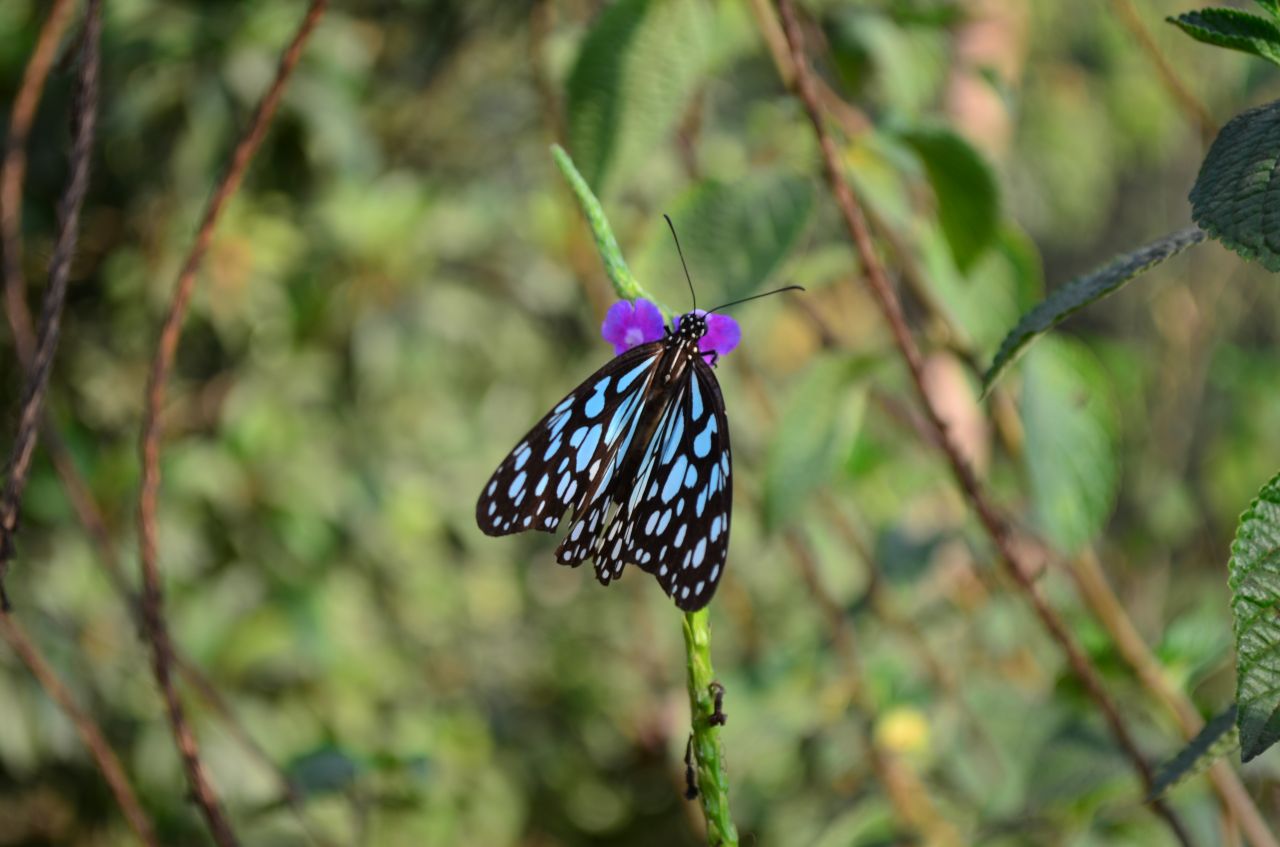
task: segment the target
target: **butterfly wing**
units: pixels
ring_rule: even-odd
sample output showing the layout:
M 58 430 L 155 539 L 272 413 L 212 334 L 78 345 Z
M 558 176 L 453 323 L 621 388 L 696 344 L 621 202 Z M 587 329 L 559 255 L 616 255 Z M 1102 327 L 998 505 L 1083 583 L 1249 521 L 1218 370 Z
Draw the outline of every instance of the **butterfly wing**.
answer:
M 533 529 L 554 533 L 565 510 L 573 506 L 576 519 L 586 503 L 597 500 L 619 482 L 615 471 L 634 433 L 663 349 L 662 342 L 650 342 L 616 356 L 574 390 L 540 420 L 501 463 L 484 488 L 476 507 L 476 522 L 487 535 L 499 536 Z
M 641 460 L 631 490 L 614 493 L 619 502 L 618 513 L 602 537 L 597 556 L 597 574 L 619 575 L 624 562 L 633 562 L 654 575 L 680 608 L 692 612 L 708 604 L 724 571 L 727 554 L 732 500 L 730 442 L 725 404 L 713 370 L 696 355 L 683 380 L 666 407 Z

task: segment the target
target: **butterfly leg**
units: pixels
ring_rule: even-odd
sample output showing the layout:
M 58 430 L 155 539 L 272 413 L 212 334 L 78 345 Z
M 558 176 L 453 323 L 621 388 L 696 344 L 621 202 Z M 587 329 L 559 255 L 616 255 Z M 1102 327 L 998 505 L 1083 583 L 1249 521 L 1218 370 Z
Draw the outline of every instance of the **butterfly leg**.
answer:
M 708 723 L 712 726 L 724 726 L 727 722 L 727 716 L 723 711 L 723 704 L 725 692 L 724 686 L 717 681 L 713 681 L 708 688 L 713 698 L 713 712 L 708 718 Z
M 714 368 L 717 364 L 720 357 L 718 353 L 714 351 L 707 354 L 711 357 L 711 361 L 709 364 Z
M 688 800 L 693 800 L 697 798 L 699 794 L 697 783 L 697 777 L 693 759 L 693 746 L 694 736 L 690 734 L 688 740 L 684 759 L 686 787 L 685 798 Z

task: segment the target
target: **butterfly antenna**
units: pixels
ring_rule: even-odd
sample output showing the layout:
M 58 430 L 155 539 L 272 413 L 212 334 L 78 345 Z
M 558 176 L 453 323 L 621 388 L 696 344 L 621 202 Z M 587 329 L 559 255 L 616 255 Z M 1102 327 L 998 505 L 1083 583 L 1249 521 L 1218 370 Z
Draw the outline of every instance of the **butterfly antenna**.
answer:
M 805 291 L 804 287 L 797 285 L 790 285 L 770 291 L 726 303 L 715 307 L 707 312 L 709 314 L 728 307 L 780 293 L 788 291 Z
M 670 217 L 664 213 L 663 216 L 667 223 L 671 231 L 691 293 L 693 301 L 693 311 L 697 311 L 696 300 L 696 295 L 682 251 L 674 226 Z

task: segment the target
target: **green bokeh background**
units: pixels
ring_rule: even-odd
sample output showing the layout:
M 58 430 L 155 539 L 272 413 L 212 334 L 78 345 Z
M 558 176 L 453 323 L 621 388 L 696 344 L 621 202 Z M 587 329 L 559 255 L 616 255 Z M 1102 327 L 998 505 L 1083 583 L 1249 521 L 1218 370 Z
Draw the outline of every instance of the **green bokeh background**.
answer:
M 208 765 L 245 844 L 312 844 L 307 829 L 341 845 L 699 844 L 698 807 L 682 800 L 687 713 L 679 613 L 638 570 L 604 591 L 587 570 L 556 567 L 548 536 L 487 539 L 474 526 L 474 495 L 533 420 L 610 355 L 597 330 L 613 295 L 580 214 L 547 149 L 563 141 L 597 189 L 636 275 L 663 302 L 680 309 L 688 297 L 660 212 L 676 217 L 701 296 L 709 302 L 794 282 L 810 292 L 741 309 L 744 344 L 719 367 L 733 429 L 737 504 L 730 568 L 711 609 L 735 818 L 748 844 L 894 844 L 904 829 L 866 763 L 864 726 L 922 775 L 938 808 L 972 844 L 1167 844 L 1097 714 L 1024 604 L 1008 588 L 937 456 L 913 431 L 908 387 L 821 180 L 811 129 L 779 78 L 748 1 L 509 2 L 336 3 L 312 38 L 271 131 L 205 260 L 166 408 L 159 546 L 170 622 L 182 651 L 213 681 L 244 727 L 305 795 L 302 819 L 283 802 L 279 781 L 196 692 L 184 689 Z M 1189 221 L 1187 196 L 1205 145 L 1109 2 L 826 3 L 805 3 L 823 73 L 875 128 L 842 140 L 842 154 L 878 222 L 900 241 L 885 253 L 928 352 L 933 389 L 1001 503 L 1065 555 L 1096 551 L 1141 633 L 1206 716 L 1228 705 L 1235 690 L 1225 564 L 1236 517 L 1280 464 L 1276 280 L 1213 244 L 1193 248 L 1037 344 L 1005 380 L 1000 439 L 957 345 L 984 363 L 1018 315 L 1052 286 Z M 146 372 L 160 318 L 211 186 L 305 8 L 304 3 L 105 2 L 102 118 L 49 408 L 106 518 L 115 555 L 136 580 L 136 447 Z M 204 844 L 136 628 L 43 453 L 24 502 L 18 559 L 8 585 L 20 618 L 107 733 L 167 844 Z M 74 731 L 9 650 L 0 650 L 0 844 L 127 844 L 131 836 Z M 1217 121 L 1280 95 L 1280 77 L 1262 62 L 1195 43 L 1161 20 L 1184 3 L 1135 3 L 1159 48 Z M 54 71 L 34 129 L 24 215 L 31 302 L 41 294 L 64 172 L 73 58 Z M 1152 760 L 1174 755 L 1181 740 L 1054 565 L 1039 582 L 1086 645 Z M 39 2 L 0 3 L 0 102 L 10 103 L 45 11 Z M 1171 801 L 1203 844 L 1220 841 L 1220 809 L 1201 778 L 1177 789 Z M 856 637 L 862 671 L 853 677 L 796 558 L 803 551 Z M 22 381 L 5 329 L 0 354 L 0 419 L 11 434 Z M 1244 769 L 1246 784 L 1274 821 L 1280 763 L 1272 752 Z M 871 714 L 849 708 L 852 687 L 876 706 Z

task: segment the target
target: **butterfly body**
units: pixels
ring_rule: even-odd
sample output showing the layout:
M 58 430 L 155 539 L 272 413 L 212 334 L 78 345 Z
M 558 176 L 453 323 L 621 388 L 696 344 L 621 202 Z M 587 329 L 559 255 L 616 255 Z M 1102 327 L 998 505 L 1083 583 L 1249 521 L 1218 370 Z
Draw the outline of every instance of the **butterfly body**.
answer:
M 625 563 L 633 563 L 653 575 L 681 609 L 697 610 L 709 602 L 722 575 L 727 554 L 732 494 L 728 423 L 718 382 L 699 345 L 708 328 L 704 314 L 692 312 L 683 315 L 662 339 L 637 346 L 611 360 L 548 412 L 497 468 L 477 501 L 477 525 L 489 535 L 504 535 L 531 529 L 556 533 L 564 512 L 571 510 L 568 532 L 556 552 L 557 562 L 575 567 L 592 558 L 598 580 L 605 585 L 621 576 Z

